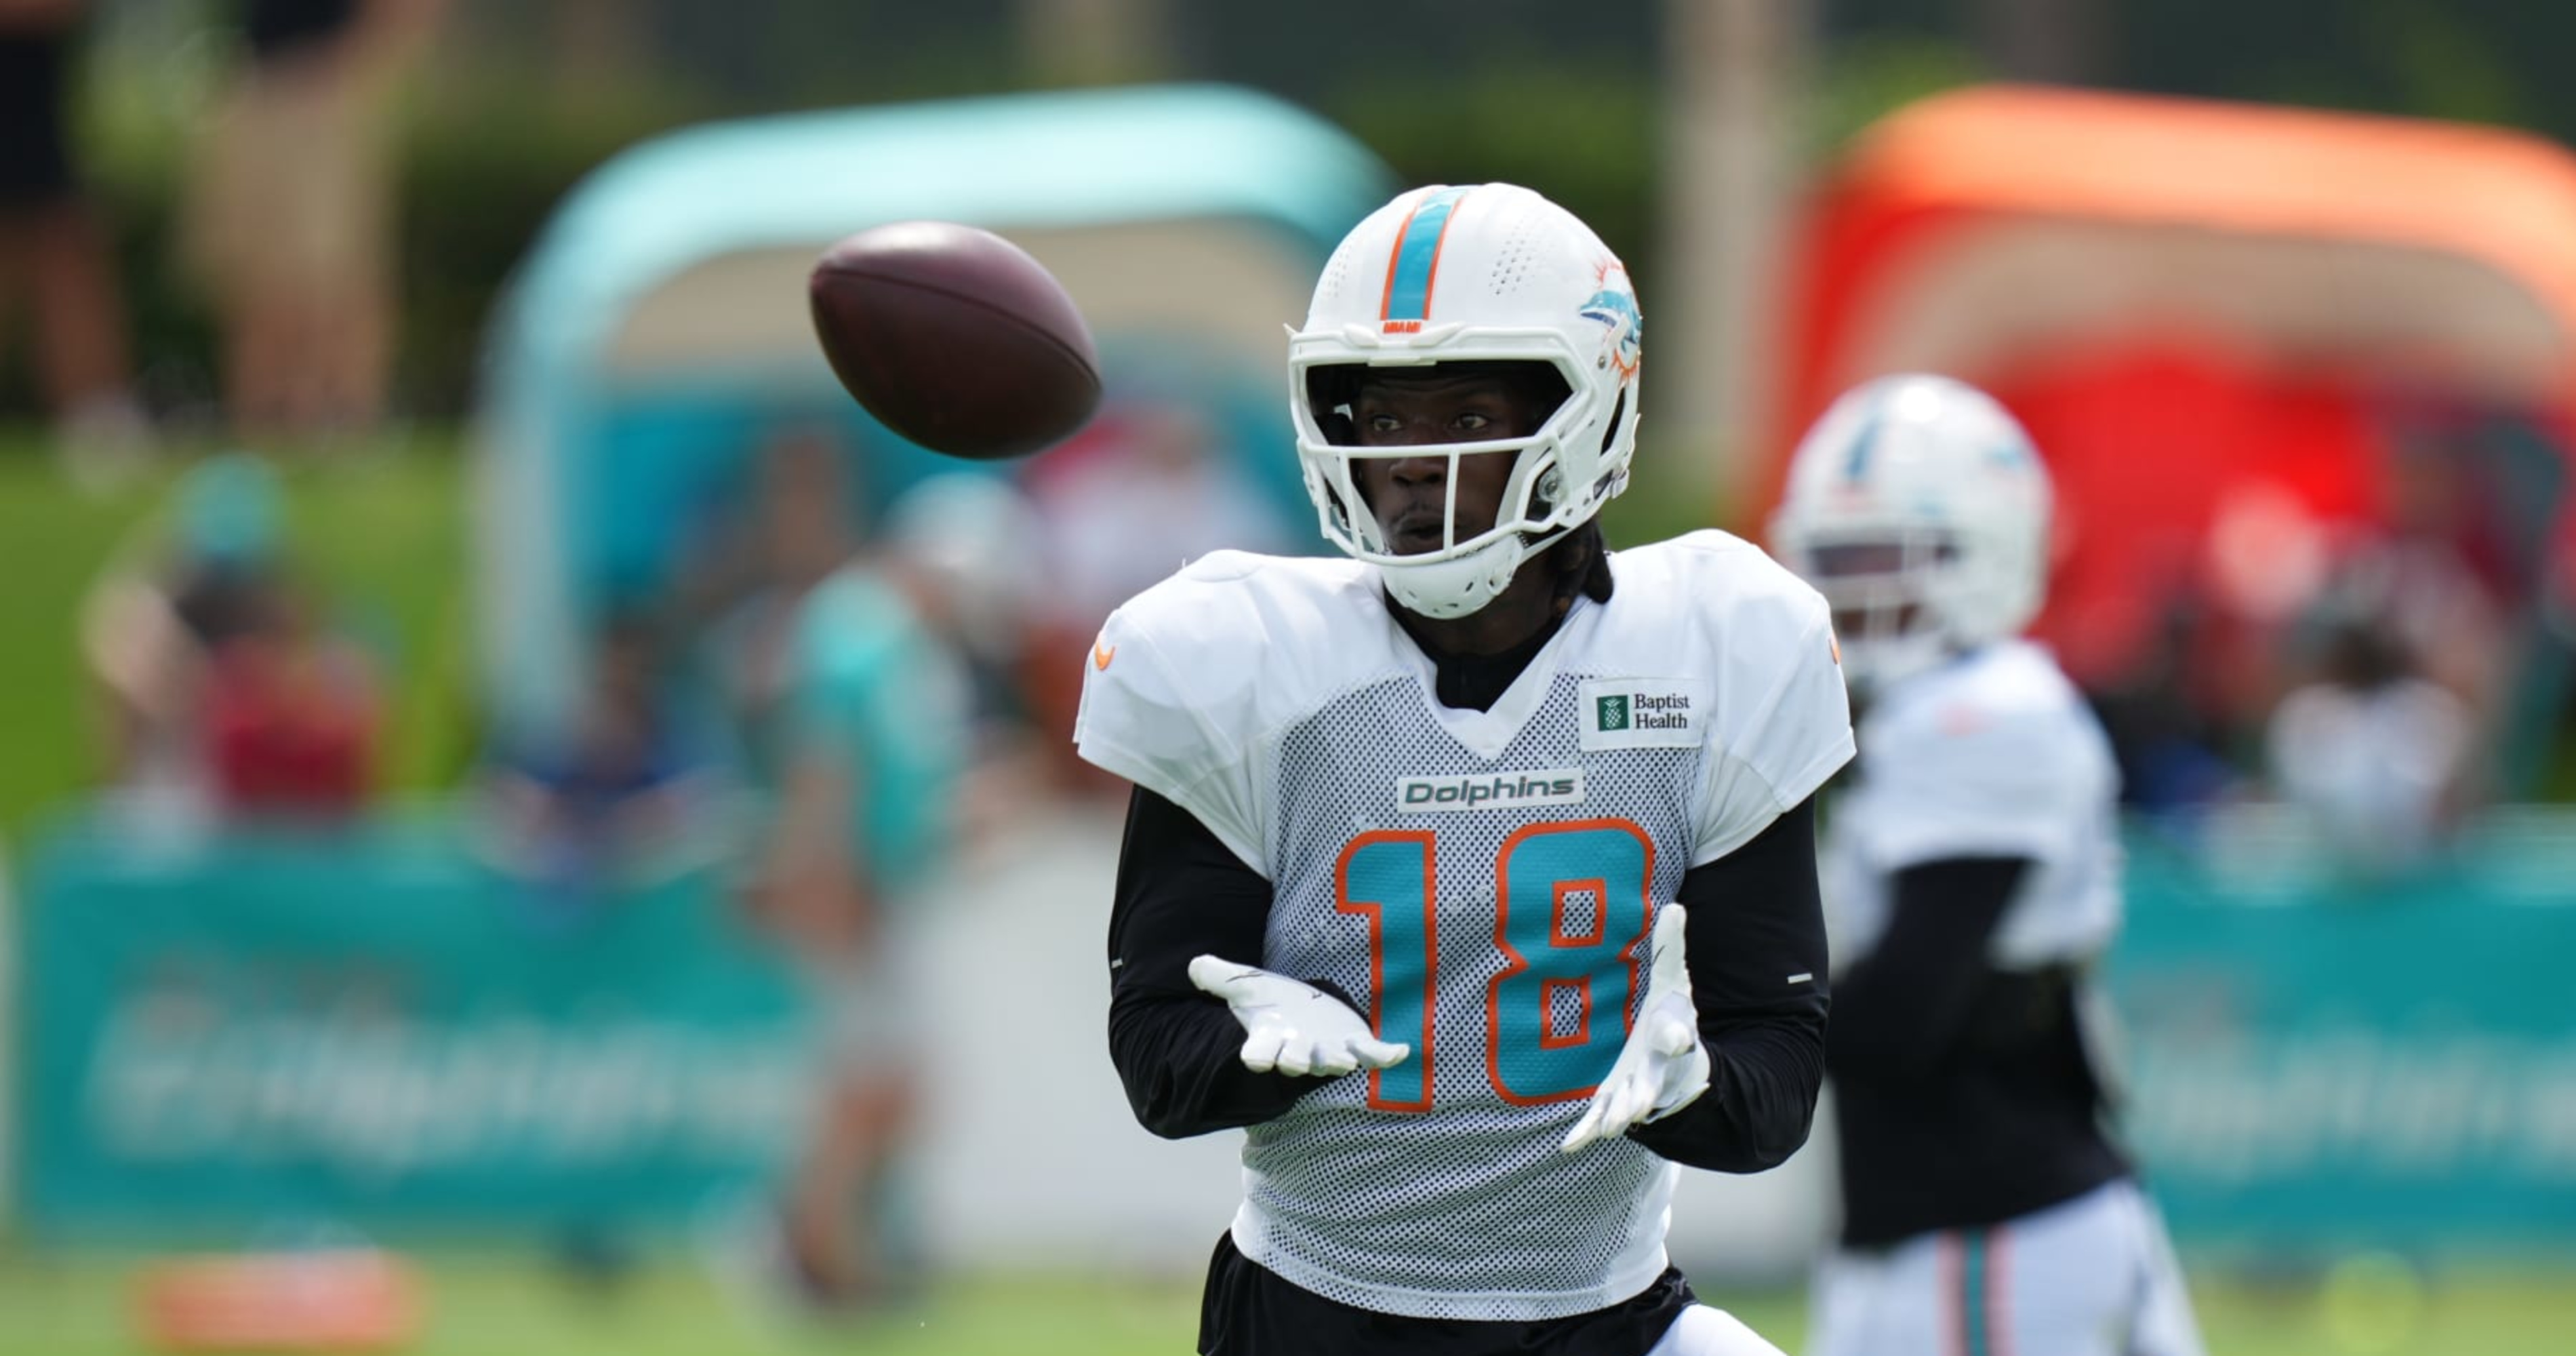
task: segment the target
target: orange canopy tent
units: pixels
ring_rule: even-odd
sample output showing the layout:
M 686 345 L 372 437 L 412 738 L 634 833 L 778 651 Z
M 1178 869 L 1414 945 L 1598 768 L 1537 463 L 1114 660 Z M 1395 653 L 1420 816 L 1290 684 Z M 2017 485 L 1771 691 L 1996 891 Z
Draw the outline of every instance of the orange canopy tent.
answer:
M 2576 539 L 2557 493 L 2576 410 L 2576 155 L 2522 133 L 2429 122 L 2030 87 L 1983 86 L 1902 108 L 1865 133 L 1824 183 L 1804 224 L 1781 331 L 1786 350 L 1746 504 L 1758 514 L 1774 502 L 1796 437 L 1842 389 L 1872 376 L 1909 369 L 1947 372 L 1990 388 L 2030 426 L 2059 483 L 2061 564 L 2041 631 L 2088 682 L 2117 677 L 2151 651 L 2170 588 L 2209 565 L 2212 540 L 2252 533 L 2251 572 L 2299 575 L 2303 553 L 2262 539 L 2270 529 L 2380 521 L 2405 508 L 2388 457 L 2393 423 L 2437 409 L 2455 430 L 2463 411 L 2509 418 L 2547 452 L 2532 484 L 2550 500 L 2541 534 L 2561 546 Z

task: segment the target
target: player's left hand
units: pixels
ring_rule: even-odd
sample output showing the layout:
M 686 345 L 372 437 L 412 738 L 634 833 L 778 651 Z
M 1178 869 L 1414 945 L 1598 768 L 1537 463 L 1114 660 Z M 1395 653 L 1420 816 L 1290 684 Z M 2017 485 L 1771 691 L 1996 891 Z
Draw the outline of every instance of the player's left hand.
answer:
M 1711 1064 L 1697 1030 L 1697 1016 L 1685 963 L 1686 909 L 1675 903 L 1666 905 L 1656 919 L 1652 935 L 1653 954 L 1646 994 L 1637 1018 L 1617 1060 L 1562 1143 L 1562 1152 L 1573 1153 L 1592 1143 L 1620 1136 L 1634 1125 L 1658 1119 L 1687 1105 L 1708 1088 Z

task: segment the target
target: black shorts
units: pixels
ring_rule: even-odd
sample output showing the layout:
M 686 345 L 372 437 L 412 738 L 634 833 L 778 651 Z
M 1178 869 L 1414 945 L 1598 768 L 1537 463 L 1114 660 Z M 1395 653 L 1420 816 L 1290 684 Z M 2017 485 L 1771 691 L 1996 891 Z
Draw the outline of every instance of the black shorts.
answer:
M 1345 1305 L 1310 1292 L 1242 1256 L 1227 1233 L 1216 1244 L 1203 1297 L 1198 1350 L 1205 1356 L 1536 1356 L 1645 1356 L 1696 1298 L 1679 1270 L 1669 1268 L 1640 1294 L 1618 1305 L 1557 1319 L 1527 1322 L 1438 1320 L 1386 1314 Z
M 31 33 L 0 32 L 0 209 L 46 205 L 70 196 L 77 185 L 68 142 L 67 73 L 72 42 L 71 32 Z

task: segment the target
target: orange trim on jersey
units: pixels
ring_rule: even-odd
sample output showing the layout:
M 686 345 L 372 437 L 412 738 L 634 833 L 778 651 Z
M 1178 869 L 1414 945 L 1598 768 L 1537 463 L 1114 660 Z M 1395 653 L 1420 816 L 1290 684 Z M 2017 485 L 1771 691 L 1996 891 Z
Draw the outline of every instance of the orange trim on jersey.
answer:
M 1579 1047 L 1589 1042 L 1592 1010 L 1592 985 L 1586 979 L 1543 979 L 1541 986 L 1542 1016 L 1538 1046 L 1543 1050 L 1549 1050 Z M 1577 995 L 1578 1014 L 1574 1032 L 1559 1037 L 1553 1030 L 1555 1006 L 1554 993 L 1561 988 L 1573 988 Z
M 1576 946 L 1596 944 L 1602 940 L 1606 929 L 1608 905 L 1606 879 L 1596 878 L 1579 880 L 1559 880 L 1553 887 L 1554 903 L 1550 940 L 1554 946 Z M 1587 932 L 1578 934 L 1567 931 L 1567 897 L 1571 894 L 1589 891 L 1594 902 Z
M 1416 1101 L 1394 1101 L 1381 1096 L 1382 1069 L 1369 1071 L 1367 1103 L 1373 1110 L 1408 1113 L 1426 1112 L 1432 1109 L 1435 1086 L 1433 1063 L 1437 981 L 1437 926 L 1436 835 L 1430 830 L 1371 830 L 1351 838 L 1340 854 L 1335 867 L 1335 912 L 1364 916 L 1368 921 L 1370 940 L 1370 1027 L 1380 1041 L 1391 1039 L 1384 1026 L 1383 1001 L 1385 996 L 1383 902 L 1352 899 L 1348 872 L 1355 854 L 1368 845 L 1385 842 L 1418 844 L 1423 856 L 1424 965 L 1423 1009 L 1415 1056 L 1420 1062 L 1422 1096 Z
M 1495 943 L 1507 962 L 1487 985 L 1486 1017 L 1487 1021 L 1486 1061 L 1489 1086 L 1508 1105 L 1524 1107 L 1587 1099 L 1597 1090 L 1597 1084 L 1530 1098 L 1510 1091 L 1500 1070 L 1500 988 L 1530 968 L 1529 959 L 1511 945 L 1507 932 L 1511 892 L 1507 875 L 1514 851 L 1524 840 L 1548 834 L 1600 830 L 1619 830 L 1635 836 L 1643 850 L 1640 897 L 1644 905 L 1639 933 L 1618 954 L 1630 968 L 1629 1003 L 1621 1007 L 1622 1032 L 1633 1030 L 1633 1008 L 1644 988 L 1645 977 L 1638 951 L 1651 936 L 1653 915 L 1654 845 L 1651 836 L 1636 823 L 1619 817 L 1531 823 L 1509 834 L 1496 852 Z M 1541 1047 L 1549 1049 L 1547 1015 L 1543 1006 L 1540 1016 Z M 1588 974 L 1579 981 L 1585 985 L 1588 1015 L 1591 979 Z M 1606 934 L 1607 897 L 1605 883 L 1601 906 Z M 1542 980 L 1542 1003 L 1548 981 Z M 1557 928 L 1551 921 L 1552 943 Z

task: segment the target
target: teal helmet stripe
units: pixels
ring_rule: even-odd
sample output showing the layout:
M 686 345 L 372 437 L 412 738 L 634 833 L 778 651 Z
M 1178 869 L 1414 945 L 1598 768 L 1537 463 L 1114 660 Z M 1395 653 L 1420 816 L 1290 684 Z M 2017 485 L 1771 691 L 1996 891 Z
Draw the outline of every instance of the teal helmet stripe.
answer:
M 1455 206 L 1470 191 L 1470 187 L 1445 187 L 1418 202 L 1406 221 L 1391 262 L 1380 318 L 1385 321 L 1422 321 L 1428 319 L 1428 308 L 1440 247 Z
M 1885 424 L 1887 396 L 1882 393 L 1871 396 L 1870 408 L 1859 434 L 1853 441 L 1844 471 L 1845 480 L 1856 483 L 1863 480 Z

